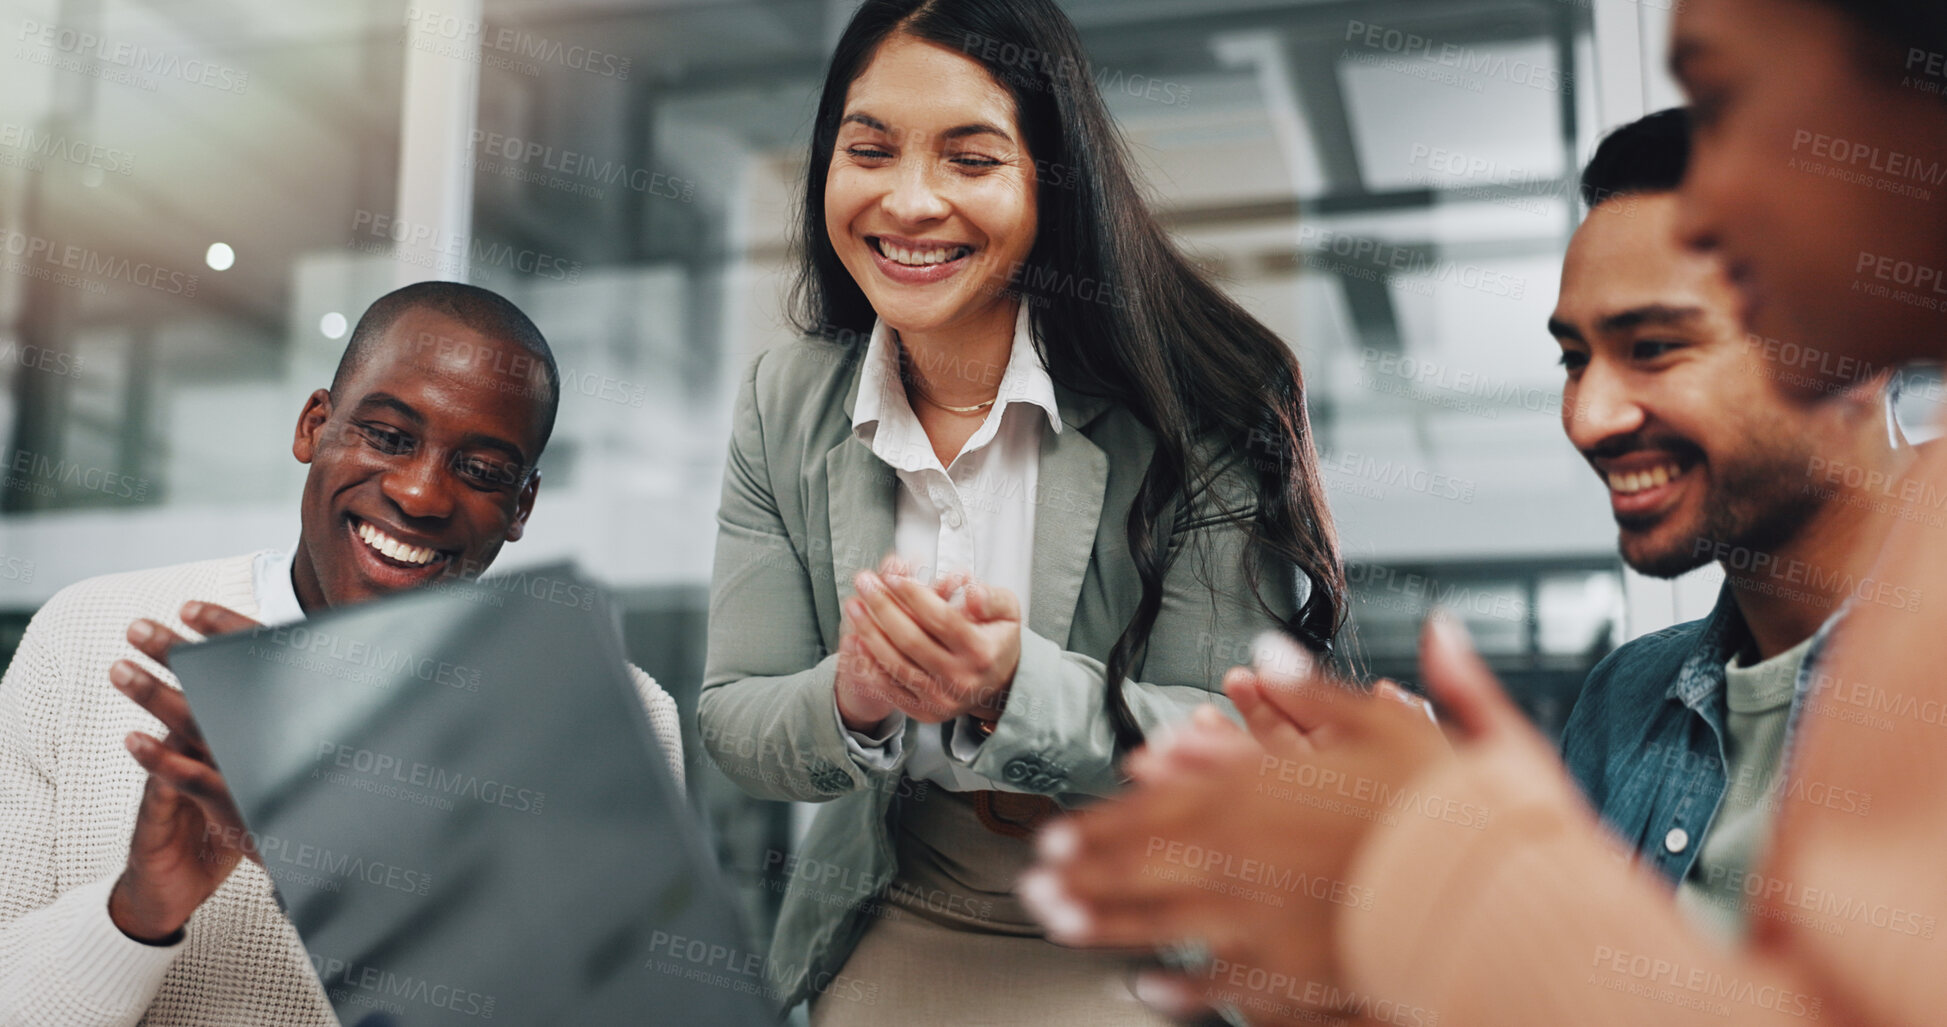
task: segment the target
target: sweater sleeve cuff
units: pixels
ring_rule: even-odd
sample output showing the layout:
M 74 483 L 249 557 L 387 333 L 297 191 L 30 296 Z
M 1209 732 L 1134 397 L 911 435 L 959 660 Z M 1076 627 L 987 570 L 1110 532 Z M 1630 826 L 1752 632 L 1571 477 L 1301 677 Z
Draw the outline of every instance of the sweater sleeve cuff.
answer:
M 166 973 L 185 946 L 182 937 L 170 945 L 148 945 L 128 937 L 114 923 L 108 911 L 108 899 L 117 878 L 113 875 L 66 892 L 55 904 L 61 908 L 48 951 L 51 967 L 66 980 L 68 990 L 91 1008 L 107 1013 L 126 1012 L 139 1014 L 148 1008 Z

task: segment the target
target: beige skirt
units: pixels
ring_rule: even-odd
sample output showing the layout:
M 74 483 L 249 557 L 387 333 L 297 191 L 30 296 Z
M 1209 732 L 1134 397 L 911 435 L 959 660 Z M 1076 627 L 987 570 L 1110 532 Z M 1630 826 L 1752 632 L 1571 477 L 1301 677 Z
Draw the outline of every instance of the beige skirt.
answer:
M 926 1027 L 954 1025 L 1057 1025 L 1061 1027 L 1167 1027 L 1175 1023 L 1136 1001 L 1130 989 L 1132 969 L 1127 957 L 1064 948 L 1041 939 L 958 930 L 917 917 L 883 919 L 867 932 L 842 970 L 848 987 L 829 989 L 810 1009 L 811 1027 Z
M 829 988 L 810 1006 L 811 1027 L 931 1027 L 935 1025 L 1058 1025 L 1062 1027 L 1168 1027 L 1172 1022 L 1140 1003 L 1131 992 L 1136 960 L 1125 954 L 1066 948 L 1047 941 L 1012 893 L 1013 883 L 1033 859 L 1027 840 L 994 830 L 992 816 L 983 818 L 972 795 L 921 785 L 894 810 L 892 826 L 899 867 L 895 881 L 871 908 L 880 911 L 840 972 L 846 986 Z

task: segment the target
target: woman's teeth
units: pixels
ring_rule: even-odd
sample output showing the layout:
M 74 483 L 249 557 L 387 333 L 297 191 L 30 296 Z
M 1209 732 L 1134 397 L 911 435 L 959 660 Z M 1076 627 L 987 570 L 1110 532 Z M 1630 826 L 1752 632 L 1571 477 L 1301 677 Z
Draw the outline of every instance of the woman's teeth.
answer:
M 877 246 L 882 254 L 897 263 L 910 266 L 925 266 L 943 263 L 971 254 L 971 248 L 966 246 L 926 249 L 911 249 L 895 245 L 880 239 Z
M 371 548 L 396 561 L 417 565 L 430 564 L 439 554 L 435 549 L 408 545 L 398 541 L 367 523 L 360 522 L 357 531 L 360 538 Z
M 1612 491 L 1622 494 L 1631 494 L 1668 483 L 1683 473 L 1683 468 L 1673 463 L 1656 466 L 1644 471 L 1632 472 L 1610 472 L 1607 476 L 1607 482 Z

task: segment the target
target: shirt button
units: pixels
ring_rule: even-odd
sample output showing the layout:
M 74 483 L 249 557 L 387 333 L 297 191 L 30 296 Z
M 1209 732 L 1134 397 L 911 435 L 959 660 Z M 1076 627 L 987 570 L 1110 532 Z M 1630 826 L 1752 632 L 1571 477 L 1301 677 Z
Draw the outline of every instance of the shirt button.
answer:
M 1680 854 L 1686 850 L 1690 839 L 1687 831 L 1681 828 L 1673 828 L 1665 835 L 1664 844 L 1667 851 L 1673 854 Z
M 944 515 L 945 521 L 949 528 L 956 529 L 960 527 L 963 521 L 962 515 L 958 509 L 948 509 Z

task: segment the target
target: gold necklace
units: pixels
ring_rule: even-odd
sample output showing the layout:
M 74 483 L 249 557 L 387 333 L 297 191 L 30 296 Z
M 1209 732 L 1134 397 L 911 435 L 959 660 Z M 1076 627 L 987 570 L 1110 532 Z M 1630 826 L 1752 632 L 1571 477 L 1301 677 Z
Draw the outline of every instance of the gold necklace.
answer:
M 976 413 L 991 407 L 997 400 L 992 399 L 968 406 L 954 406 L 940 403 L 921 391 L 921 398 L 930 404 L 947 411 L 961 414 Z
M 926 403 L 947 411 L 960 414 L 976 413 L 991 407 L 996 401 L 998 397 L 968 406 L 955 406 L 942 403 L 934 399 L 915 381 L 912 385 L 913 389 Z
M 901 368 L 901 377 L 923 401 L 938 408 L 957 414 L 966 414 L 977 413 L 990 407 L 995 403 L 998 397 L 968 406 L 955 406 L 942 403 L 932 398 L 921 385 L 917 373 L 909 370 L 910 355 L 906 353 L 902 344 L 900 348 Z

